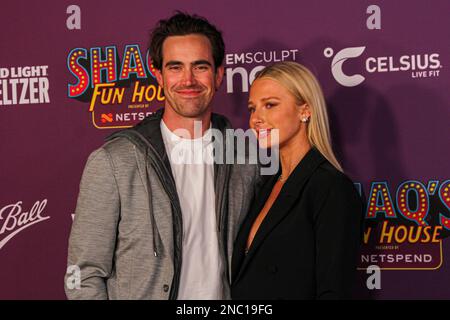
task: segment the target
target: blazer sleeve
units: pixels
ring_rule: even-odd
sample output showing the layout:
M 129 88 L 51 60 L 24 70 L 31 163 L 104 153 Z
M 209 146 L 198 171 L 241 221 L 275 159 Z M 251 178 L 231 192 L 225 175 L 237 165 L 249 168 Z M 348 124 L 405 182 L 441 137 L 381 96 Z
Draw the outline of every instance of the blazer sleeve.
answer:
M 118 223 L 120 212 L 120 202 L 118 189 L 114 174 L 114 168 L 109 154 L 105 149 L 101 148 L 91 154 L 85 167 L 80 184 L 80 189 L 76 209 L 69 240 L 68 255 L 68 272 L 65 277 L 65 291 L 68 299 L 108 299 L 106 280 L 111 276 Z M 79 270 L 80 281 L 78 286 L 74 276 L 78 275 L 72 270 Z
M 317 299 L 350 299 L 352 289 L 355 279 L 357 256 L 361 242 L 362 228 L 363 208 L 362 201 L 350 179 L 342 175 L 331 184 L 325 196 L 315 217 L 316 273 L 316 295 Z

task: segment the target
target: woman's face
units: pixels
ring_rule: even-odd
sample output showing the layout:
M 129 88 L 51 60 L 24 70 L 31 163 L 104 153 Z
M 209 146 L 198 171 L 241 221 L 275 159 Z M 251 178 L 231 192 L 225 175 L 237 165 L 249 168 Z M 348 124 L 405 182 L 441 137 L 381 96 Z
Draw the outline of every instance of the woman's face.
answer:
M 301 119 L 305 117 L 310 117 L 310 111 L 306 104 L 300 106 L 296 103 L 296 99 L 286 88 L 276 81 L 269 78 L 261 78 L 254 81 L 250 90 L 248 107 L 250 114 L 249 126 L 253 129 L 257 137 L 262 148 L 269 148 L 279 144 L 280 148 L 298 139 L 306 139 L 306 124 L 302 123 Z

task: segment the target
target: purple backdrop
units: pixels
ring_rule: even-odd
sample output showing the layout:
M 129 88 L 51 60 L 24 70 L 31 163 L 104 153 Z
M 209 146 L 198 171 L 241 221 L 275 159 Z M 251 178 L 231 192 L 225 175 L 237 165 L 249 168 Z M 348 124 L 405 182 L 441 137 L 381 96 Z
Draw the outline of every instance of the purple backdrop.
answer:
M 359 298 L 389 299 L 394 298 L 450 298 L 450 268 L 448 251 L 450 247 L 450 176 L 448 166 L 450 157 L 449 52 L 450 27 L 448 17 L 450 3 L 446 0 L 436 0 L 431 3 L 403 1 L 378 1 L 375 9 L 370 2 L 356 0 L 340 1 L 189 1 L 189 5 L 182 1 L 45 1 L 33 2 L 20 0 L 1 3 L 0 101 L 0 299 L 64 299 L 63 278 L 66 271 L 67 244 L 82 171 L 88 154 L 101 145 L 104 138 L 118 128 L 129 126 L 160 106 L 156 84 L 147 65 L 146 51 L 149 31 L 156 22 L 178 9 L 205 16 L 222 30 L 226 44 L 226 78 L 214 101 L 214 110 L 228 116 L 236 127 L 247 128 L 246 88 L 257 68 L 277 60 L 295 60 L 308 66 L 319 78 L 327 98 L 335 150 L 348 175 L 355 181 L 368 205 L 366 235 L 361 254 L 355 296 Z M 107 72 L 112 78 L 113 93 L 125 92 L 121 103 L 110 101 L 103 105 L 92 84 L 98 83 L 97 92 L 108 93 L 111 87 L 104 87 Z M 368 275 L 365 269 L 369 264 L 381 267 L 380 290 L 367 288 Z M 141 97 L 131 101 L 136 85 L 148 91 Z M 95 52 L 108 70 L 102 71 L 95 66 Z M 97 73 L 103 73 L 104 79 L 94 82 Z M 124 63 L 127 52 L 130 60 Z

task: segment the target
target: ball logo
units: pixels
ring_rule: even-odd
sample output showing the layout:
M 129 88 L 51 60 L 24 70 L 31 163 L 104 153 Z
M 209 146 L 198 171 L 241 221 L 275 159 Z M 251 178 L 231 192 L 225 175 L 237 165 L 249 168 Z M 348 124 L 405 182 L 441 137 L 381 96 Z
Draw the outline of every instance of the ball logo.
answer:
M 24 211 L 22 207 L 22 201 L 17 202 L 3 207 L 0 211 L 0 249 L 14 237 L 25 229 L 31 226 L 44 221 L 50 218 L 49 216 L 43 216 L 41 215 L 47 204 L 47 199 L 40 201 L 36 201 L 29 211 Z
M 358 85 L 366 79 L 361 74 L 347 75 L 343 72 L 343 64 L 347 59 L 359 57 L 364 51 L 366 47 L 351 47 L 340 50 L 334 57 L 331 64 L 332 73 L 336 81 L 340 84 L 347 87 L 353 87 Z M 332 48 L 325 48 L 324 53 L 325 57 L 330 58 L 334 53 Z

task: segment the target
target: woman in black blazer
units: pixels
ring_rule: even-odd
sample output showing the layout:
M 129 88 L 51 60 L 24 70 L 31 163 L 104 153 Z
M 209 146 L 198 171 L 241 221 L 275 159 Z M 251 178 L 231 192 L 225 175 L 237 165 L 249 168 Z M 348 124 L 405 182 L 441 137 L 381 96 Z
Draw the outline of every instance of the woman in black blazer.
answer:
M 350 299 L 356 266 L 356 258 L 362 233 L 362 202 L 351 180 L 345 176 L 332 151 L 326 109 L 322 90 L 312 73 L 303 66 L 294 62 L 281 62 L 268 67 L 259 73 L 252 85 L 249 98 L 250 126 L 256 133 L 261 148 L 279 148 L 281 168 L 276 175 L 263 177 L 264 183 L 240 229 L 235 242 L 232 260 L 232 299 Z

